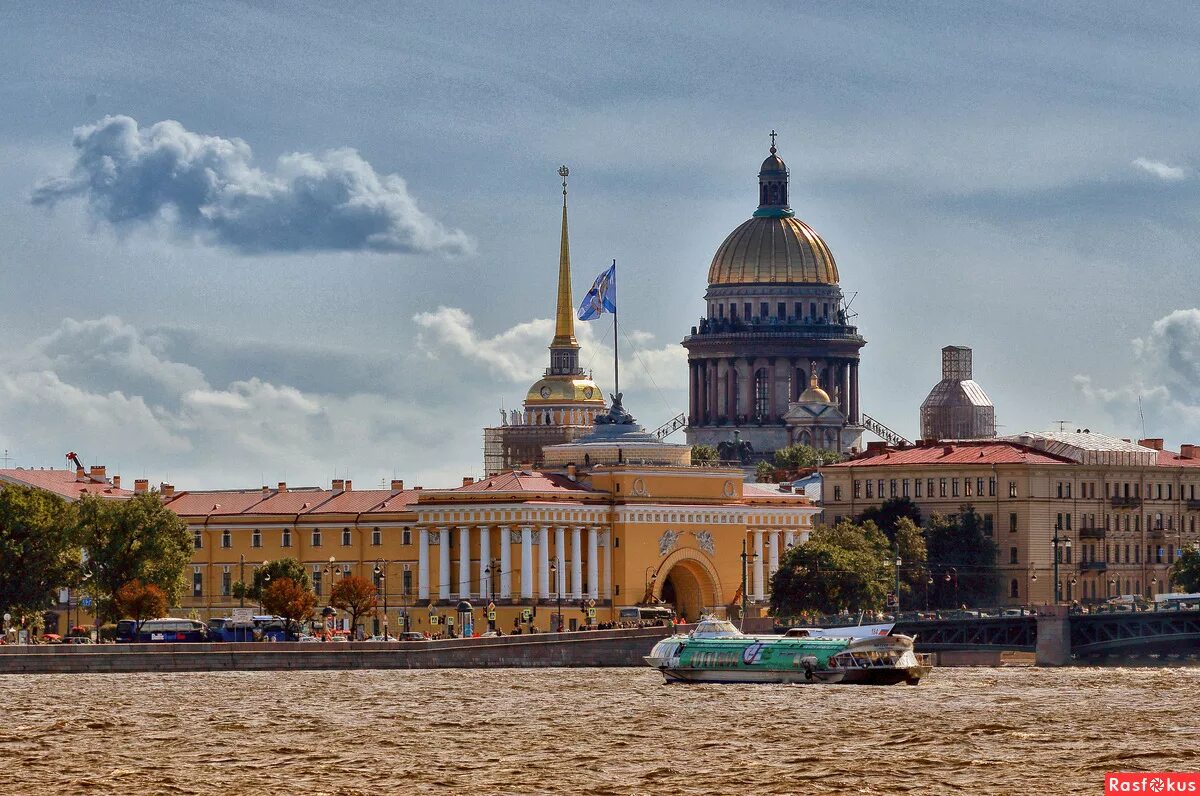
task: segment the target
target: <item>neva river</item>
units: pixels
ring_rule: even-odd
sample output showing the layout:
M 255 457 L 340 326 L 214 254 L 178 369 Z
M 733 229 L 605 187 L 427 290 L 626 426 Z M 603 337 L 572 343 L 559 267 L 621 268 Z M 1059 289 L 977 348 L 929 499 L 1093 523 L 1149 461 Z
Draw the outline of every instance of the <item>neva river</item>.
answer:
M 259 793 L 352 794 L 425 793 L 472 794 L 526 793 L 653 794 L 969 793 L 1014 794 L 1103 793 L 1102 772 L 1121 769 L 1180 770 L 1200 768 L 1200 668 L 988 669 L 937 669 L 919 687 L 803 686 L 665 686 L 650 669 L 475 670 L 0 676 L 0 794 Z

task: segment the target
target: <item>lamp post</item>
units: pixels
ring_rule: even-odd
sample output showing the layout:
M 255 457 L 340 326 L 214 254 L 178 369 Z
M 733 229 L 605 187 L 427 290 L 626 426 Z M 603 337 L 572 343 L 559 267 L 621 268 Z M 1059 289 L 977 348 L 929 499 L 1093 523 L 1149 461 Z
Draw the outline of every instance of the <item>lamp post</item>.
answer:
M 488 589 L 490 596 L 488 615 L 488 625 L 489 631 L 495 631 L 497 625 L 496 620 L 490 617 L 494 614 L 494 609 L 496 597 L 495 580 L 497 575 L 501 574 L 500 562 L 494 558 L 489 561 L 488 566 L 484 569 L 484 573 L 487 577 L 488 581 Z M 552 561 L 550 565 L 551 572 L 554 572 L 554 564 Z
M 244 576 L 245 558 L 244 554 L 239 554 L 239 583 L 241 584 L 240 593 L 240 607 L 244 607 L 245 601 L 245 581 Z
M 748 578 L 748 561 L 757 559 L 758 553 L 748 553 L 747 539 L 743 539 L 743 549 L 741 555 L 742 567 L 741 592 L 742 596 L 741 603 L 741 629 L 744 629 L 744 623 L 748 608 L 747 580 Z
M 927 576 L 925 582 L 925 609 L 927 613 L 930 609 L 929 588 L 934 582 L 932 575 L 932 572 L 927 572 Z
M 899 551 L 898 543 L 895 546 L 895 594 L 894 607 L 897 617 L 900 611 L 900 569 L 902 565 L 902 560 Z
M 949 567 L 944 578 L 945 582 L 951 582 L 953 579 L 954 589 L 954 594 L 955 598 L 954 602 L 955 610 L 958 610 L 960 605 L 959 600 L 959 592 L 958 573 L 956 567 Z
M 382 569 L 380 560 L 377 558 L 374 572 L 379 582 L 379 586 L 382 590 L 383 596 L 383 619 L 384 641 L 389 640 L 388 625 L 389 625 L 388 614 L 387 570 L 387 561 L 382 561 Z
M 562 599 L 561 583 L 557 576 L 557 560 L 552 560 L 549 565 L 549 571 L 552 579 L 555 584 L 556 592 L 557 611 L 556 616 L 556 624 L 555 631 L 559 633 L 563 632 Z
M 1036 572 L 1036 565 L 1034 562 L 1030 562 L 1027 572 L 1026 597 L 1029 604 L 1033 605 L 1033 599 L 1031 589 L 1031 584 L 1037 582 L 1038 578 Z
M 1060 536 L 1060 529 L 1055 527 L 1055 533 L 1051 540 L 1053 547 L 1054 581 L 1055 581 L 1055 605 L 1062 601 L 1061 584 L 1059 578 L 1059 567 L 1062 556 L 1060 549 L 1060 545 L 1064 546 L 1068 552 L 1071 548 L 1071 541 L 1069 537 L 1065 536 Z

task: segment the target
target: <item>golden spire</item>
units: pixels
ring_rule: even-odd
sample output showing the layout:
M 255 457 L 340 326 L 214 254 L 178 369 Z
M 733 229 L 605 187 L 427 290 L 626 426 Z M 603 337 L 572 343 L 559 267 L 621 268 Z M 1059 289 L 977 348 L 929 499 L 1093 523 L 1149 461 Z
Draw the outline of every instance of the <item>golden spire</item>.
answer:
M 567 178 L 570 170 L 564 165 L 557 171 L 562 178 L 563 194 L 563 201 L 557 300 L 555 335 L 551 347 L 579 347 L 574 334 L 574 307 L 572 299 L 567 217 Z

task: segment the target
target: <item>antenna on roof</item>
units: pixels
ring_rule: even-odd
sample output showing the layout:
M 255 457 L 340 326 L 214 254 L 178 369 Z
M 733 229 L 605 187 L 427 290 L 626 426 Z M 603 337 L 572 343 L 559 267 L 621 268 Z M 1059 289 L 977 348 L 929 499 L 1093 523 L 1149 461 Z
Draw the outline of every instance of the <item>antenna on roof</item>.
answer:
M 1059 419 L 1051 421 L 1053 423 L 1057 423 L 1059 426 L 1059 432 L 1065 431 L 1065 426 L 1072 421 L 1068 419 Z
M 1142 398 L 1139 394 L 1138 401 L 1139 415 L 1141 426 L 1142 434 L 1141 438 L 1146 440 L 1146 432 L 1144 415 L 1142 407 Z
M 3 469 L 8 469 L 11 460 L 8 449 L 4 449 L 3 454 L 0 459 L 3 463 Z

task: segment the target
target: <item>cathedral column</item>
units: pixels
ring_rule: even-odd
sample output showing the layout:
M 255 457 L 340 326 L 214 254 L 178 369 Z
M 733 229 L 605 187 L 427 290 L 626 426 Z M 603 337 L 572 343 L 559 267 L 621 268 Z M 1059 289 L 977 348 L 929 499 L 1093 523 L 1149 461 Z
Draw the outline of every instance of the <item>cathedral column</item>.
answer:
M 840 389 L 839 406 L 844 416 L 849 417 L 850 411 L 850 398 L 851 394 L 850 383 L 850 367 L 848 361 L 843 361 L 840 367 L 840 374 L 841 378 Z
M 547 601 L 551 595 L 549 575 L 549 526 L 544 526 L 540 529 L 539 538 L 539 572 L 538 576 L 539 588 L 539 598 Z
M 459 570 L 457 595 L 458 599 L 467 599 L 471 596 L 470 539 L 470 528 L 466 526 L 458 526 L 459 535 Z
M 850 396 L 851 404 L 850 421 L 856 424 L 860 422 L 859 389 L 859 365 L 857 361 L 853 361 L 851 365 L 850 379 L 851 377 Z
M 599 597 L 599 574 L 598 527 L 592 525 L 588 530 L 588 595 L 592 600 Z
M 493 569 L 489 577 L 489 583 L 484 584 L 483 571 L 491 567 L 490 528 L 486 525 L 481 525 L 478 530 L 480 555 L 479 562 L 480 577 L 479 582 L 479 598 L 485 599 L 490 597 L 491 585 L 490 581 L 496 574 Z
M 755 414 L 755 381 L 756 359 L 747 357 L 744 364 L 744 376 L 740 376 L 745 386 L 741 390 L 743 403 L 739 406 L 740 414 L 744 415 L 749 418 Z
M 698 382 L 698 367 L 694 360 L 689 363 L 689 425 L 696 425 L 699 413 L 698 404 L 699 395 Z
M 714 420 L 726 417 L 728 412 L 729 399 L 728 378 L 729 368 L 726 362 L 719 360 L 715 363 L 716 381 L 717 385 L 716 390 L 717 395 L 715 416 Z
M 521 526 L 521 557 L 520 595 L 522 599 L 533 599 L 533 562 L 532 539 L 532 528 L 528 526 Z
M 753 544 L 753 583 L 752 600 L 761 601 L 764 597 L 764 551 L 763 547 L 764 535 L 763 530 L 755 530 Z
M 796 362 L 793 358 L 789 363 L 789 402 L 793 402 L 797 401 L 800 393 L 805 388 L 802 385 L 802 378 L 798 372 L 798 367 Z
M 418 598 L 423 601 L 428 601 L 430 594 L 429 541 L 429 532 L 427 528 L 421 527 L 419 531 L 418 587 Z
M 776 381 L 776 374 L 775 357 L 768 358 L 767 375 L 768 413 L 767 422 L 774 423 L 778 416 L 776 397 L 777 388 Z
M 512 594 L 511 585 L 511 531 L 509 526 L 501 524 L 498 528 L 500 539 L 500 556 L 501 560 L 500 583 L 500 597 L 504 599 L 510 599 Z
M 572 531 L 572 566 L 571 599 L 579 599 L 582 597 L 582 552 L 581 533 L 584 526 L 573 526 Z
M 720 394 L 719 363 L 716 361 L 710 361 L 708 365 L 708 374 L 709 402 L 708 406 L 709 416 L 709 425 L 715 425 L 717 419 L 720 415 L 720 407 L 721 403 Z
M 450 529 L 446 527 L 439 527 L 439 600 L 449 600 L 451 595 L 450 582 L 451 573 L 450 562 Z

